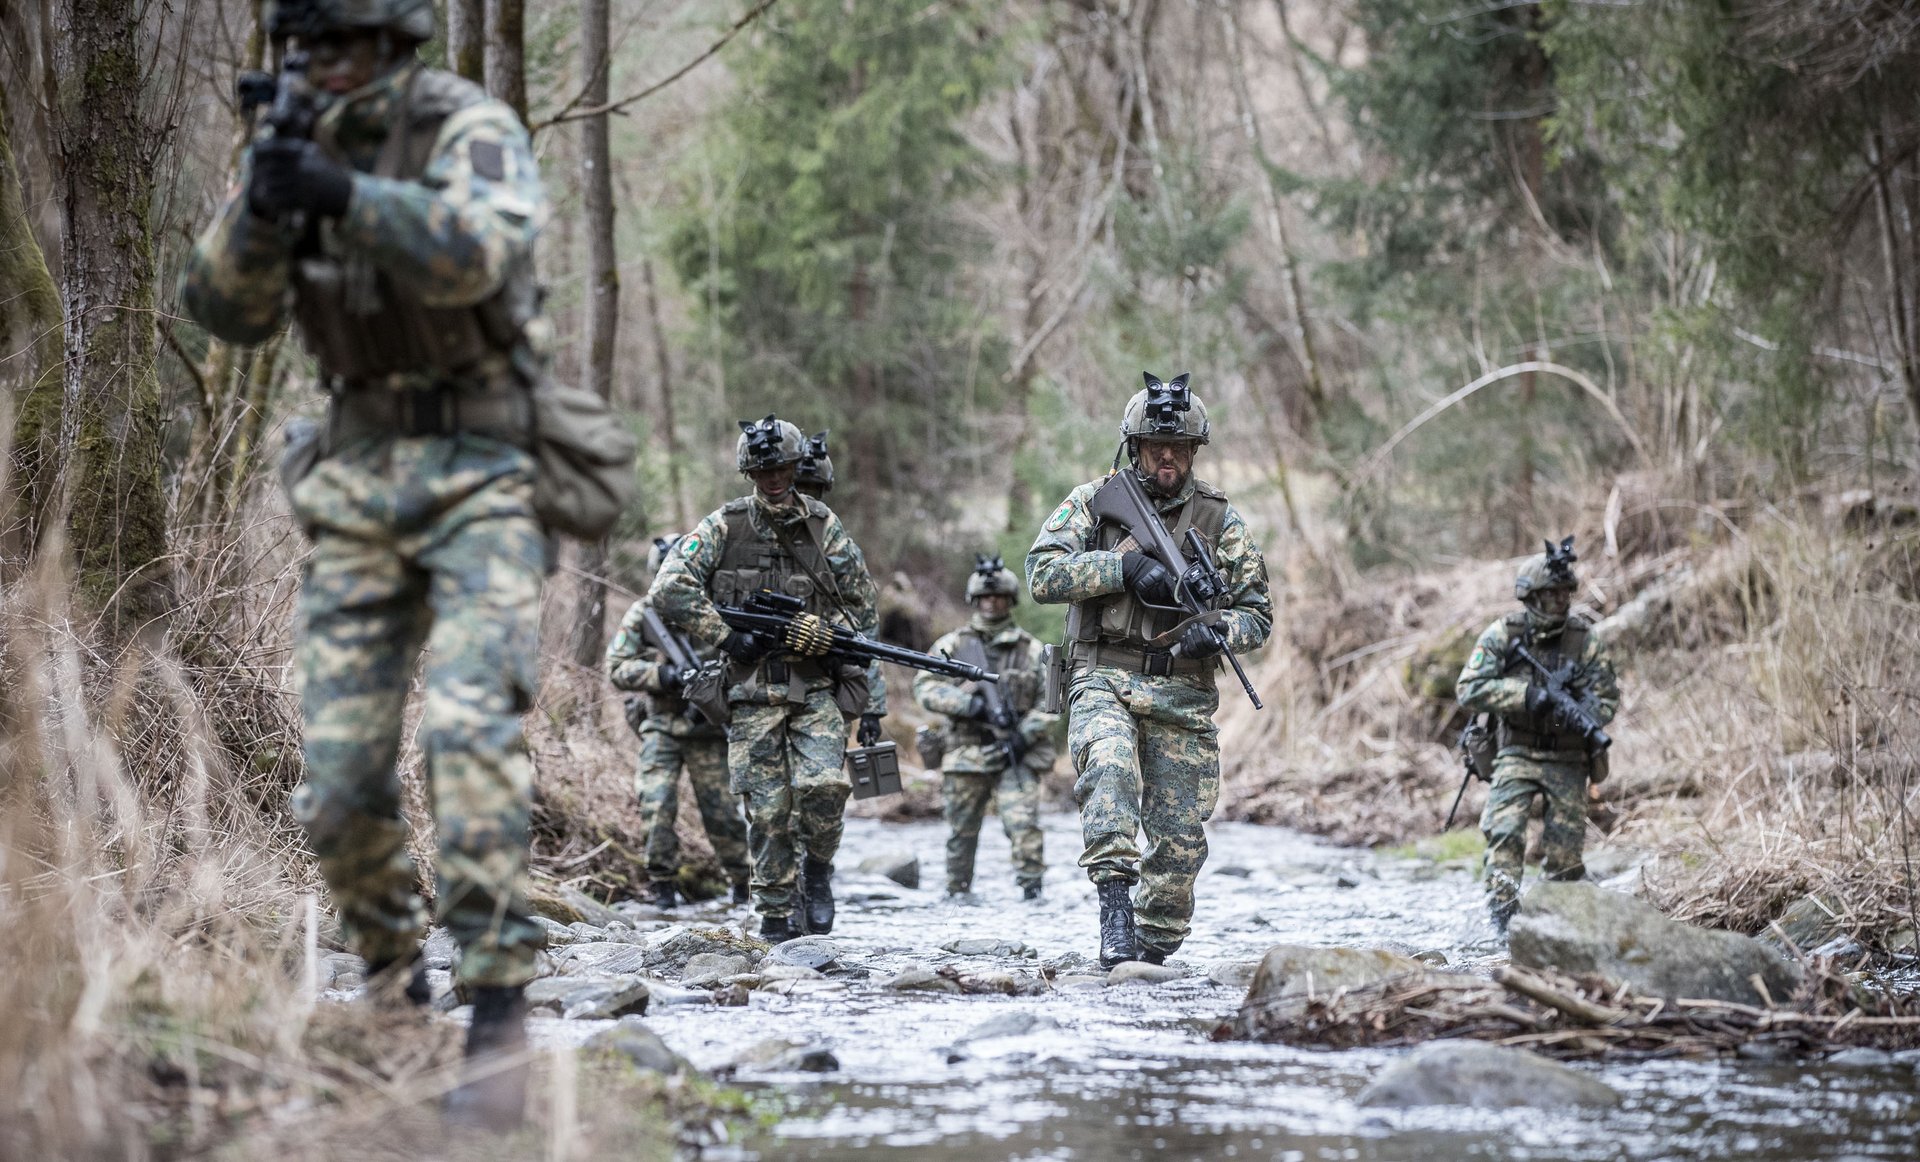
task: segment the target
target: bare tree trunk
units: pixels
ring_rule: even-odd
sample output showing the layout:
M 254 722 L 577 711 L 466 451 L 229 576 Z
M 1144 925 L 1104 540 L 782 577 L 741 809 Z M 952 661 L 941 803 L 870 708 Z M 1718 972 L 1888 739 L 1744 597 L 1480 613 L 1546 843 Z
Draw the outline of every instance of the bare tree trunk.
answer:
M 691 528 L 695 518 L 689 507 L 683 481 L 682 466 L 684 454 L 676 422 L 676 388 L 668 346 L 658 307 L 658 297 L 650 258 L 643 258 L 641 269 L 650 336 L 654 350 L 661 413 L 659 426 L 666 445 L 669 488 L 674 506 L 675 532 L 685 532 Z
M 477 83 L 485 82 L 486 0 L 447 0 L 447 57 L 450 67 L 461 76 Z
M 32 548 L 45 494 L 36 495 L 30 486 L 47 474 L 43 469 L 57 432 L 60 403 L 61 311 L 58 293 L 28 217 L 12 151 L 9 112 L 4 92 L 0 90 L 0 287 L 9 288 L 0 295 L 0 586 L 10 584 Z
M 85 606 L 104 612 L 107 632 L 119 639 L 155 622 L 167 606 L 161 571 L 166 549 L 165 504 L 161 484 L 161 427 L 155 361 L 155 229 L 151 218 L 154 180 L 168 134 L 146 114 L 140 65 L 152 52 L 141 32 L 139 0 L 63 0 L 56 15 L 68 34 L 59 41 L 56 63 L 58 93 L 55 137 L 62 173 L 66 369 L 59 444 L 62 504 L 75 569 L 77 594 Z
M 612 400 L 619 296 L 610 140 L 610 116 L 604 114 L 586 119 L 581 126 L 582 182 L 588 285 L 584 367 L 587 387 L 604 399 Z M 596 667 L 604 645 L 607 588 L 601 578 L 608 557 L 605 539 L 584 547 L 581 558 L 580 603 L 574 627 L 573 657 L 581 666 Z M 610 0 L 581 0 L 581 66 L 585 81 L 582 98 L 590 107 L 606 105 L 609 94 Z
M 878 383 L 874 364 L 862 359 L 852 368 L 851 383 L 852 412 L 856 419 L 848 439 L 855 508 L 860 515 L 860 530 L 870 536 L 876 527 L 878 514 L 877 503 L 882 485 L 880 474 L 881 453 L 880 444 L 884 424 L 879 412 Z M 849 285 L 849 321 L 857 339 L 868 318 L 873 290 L 864 260 L 857 259 Z
M 527 101 L 524 26 L 525 22 L 525 0 L 485 0 L 486 26 L 484 77 L 487 92 L 511 107 L 525 124 L 527 120 Z
M 1920 424 L 1920 302 L 1916 302 L 1920 287 L 1916 287 L 1907 254 L 1915 239 L 1908 237 L 1902 246 L 1902 233 L 1912 234 L 1910 221 L 1902 231 L 1902 215 L 1897 213 L 1890 191 L 1883 140 L 1877 132 L 1869 135 L 1867 160 L 1873 176 L 1875 210 L 1887 283 L 1888 322 L 1900 381 L 1916 422 Z M 1895 176 L 1914 181 L 1917 177 L 1904 162 L 1895 167 Z

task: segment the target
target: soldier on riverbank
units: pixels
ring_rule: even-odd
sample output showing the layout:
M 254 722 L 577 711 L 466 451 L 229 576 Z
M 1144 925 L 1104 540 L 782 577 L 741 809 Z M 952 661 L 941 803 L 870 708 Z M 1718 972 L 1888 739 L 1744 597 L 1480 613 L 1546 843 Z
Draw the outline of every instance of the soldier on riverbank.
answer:
M 1589 784 L 1606 777 L 1606 752 L 1592 753 L 1586 738 L 1553 707 L 1547 678 L 1518 654 L 1521 647 L 1533 654 L 1601 727 L 1609 723 L 1618 709 L 1619 695 L 1611 654 L 1586 617 L 1569 612 L 1578 581 L 1572 566 L 1576 560 L 1571 537 L 1524 562 L 1513 588 L 1524 609 L 1500 618 L 1481 635 L 1457 682 L 1456 700 L 1470 712 L 1491 714 L 1498 724 L 1491 786 L 1480 824 L 1487 843 L 1484 859 L 1489 915 L 1503 935 L 1519 901 L 1528 820 L 1536 797 L 1544 800 L 1545 819 L 1541 845 L 1543 872 L 1549 880 L 1579 880 L 1585 875 L 1582 860 Z
M 415 50 L 434 35 L 434 8 L 424 0 L 278 0 L 268 30 L 285 53 L 305 53 L 318 111 L 309 135 L 279 130 L 250 147 L 244 177 L 192 251 L 182 279 L 183 307 L 215 336 L 234 344 L 264 343 L 292 317 L 332 399 L 325 435 L 305 442 L 285 473 L 294 514 L 314 541 L 302 582 L 296 663 L 303 697 L 305 781 L 292 798 L 337 908 L 344 941 L 368 962 L 370 994 L 428 1004 L 421 944 L 425 921 L 395 767 L 409 682 L 425 647 L 424 706 L 418 735 L 439 838 L 437 913 L 462 950 L 455 975 L 474 1003 L 466 1056 L 507 1058 L 478 1065 L 447 1101 L 451 1116 L 500 1128 L 519 1124 L 524 1108 L 524 995 L 545 939 L 525 899 L 532 768 L 519 719 L 537 687 L 540 590 L 549 563 L 546 533 L 534 510 L 529 387 L 545 378 L 548 323 L 537 314 L 532 249 L 549 207 L 526 131 L 512 110 L 460 76 L 422 66 Z
M 653 582 L 648 599 L 668 623 L 726 655 L 725 703 L 730 713 L 728 760 L 732 790 L 745 797 L 752 871 L 751 892 L 763 936 L 775 941 L 832 929 L 835 911 L 831 883 L 851 783 L 843 768 L 847 723 L 857 716 L 862 746 L 878 740 L 887 700 L 877 670 L 798 655 L 763 637 L 729 628 L 715 604 L 740 607 L 761 588 L 802 599 L 809 613 L 871 636 L 875 628 L 875 589 L 862 554 L 829 507 L 794 490 L 795 472 L 806 451 L 800 429 L 770 415 L 760 422 L 743 421 L 736 451 L 737 469 L 753 483 L 753 493 L 730 502 L 701 521 L 668 558 Z M 804 859 L 805 898 L 795 890 Z
M 952 897 L 971 890 L 980 830 L 989 801 L 997 797 L 999 815 L 1011 846 L 1016 878 L 1026 900 L 1040 897 L 1044 870 L 1043 838 L 1039 823 L 1041 781 L 1056 759 L 1050 735 L 1058 716 L 1039 709 L 1042 679 L 1041 644 L 1010 617 L 1020 589 L 1016 578 L 997 557 L 979 557 L 966 585 L 966 598 L 975 611 L 967 625 L 936 640 L 930 652 L 968 661 L 1000 675 L 996 691 L 926 671 L 916 676 L 912 693 L 923 708 L 947 717 L 945 754 L 940 764 L 945 816 L 949 831 L 946 847 L 946 891 Z
M 676 906 L 680 847 L 676 828 L 681 770 L 685 769 L 705 831 L 730 885 L 734 904 L 748 903 L 747 830 L 736 795 L 729 790 L 726 732 L 693 710 L 683 696 L 683 683 L 691 676 L 648 640 L 644 624 L 651 605 L 644 596 L 629 607 L 605 654 L 609 682 L 641 704 L 635 727 L 641 741 L 635 786 L 646 842 L 645 860 L 651 903 L 664 909 Z M 649 557 L 649 570 L 656 576 L 682 537 L 656 539 Z M 710 659 L 714 651 L 687 640 L 685 645 L 695 664 Z
M 1188 389 L 1185 374 L 1165 384 L 1148 374 L 1148 387 L 1131 398 L 1120 427 L 1129 464 L 1166 528 L 1179 538 L 1194 529 L 1211 553 L 1225 581 L 1224 600 L 1209 624 L 1170 611 L 1179 580 L 1114 523 L 1095 519 L 1090 506 L 1104 480 L 1078 486 L 1047 519 L 1025 562 L 1029 588 L 1037 602 L 1072 603 L 1065 646 L 1065 698 L 1085 849 L 1080 861 L 1099 890 L 1102 964 L 1138 959 L 1161 964 L 1191 932 L 1195 880 L 1207 854 L 1204 824 L 1217 804 L 1219 777 L 1216 674 L 1222 649 L 1249 651 L 1266 642 L 1272 618 L 1265 562 L 1245 522 L 1223 492 L 1192 475 L 1197 449 L 1211 438 L 1206 408 Z M 1160 644 L 1184 623 L 1175 642 Z

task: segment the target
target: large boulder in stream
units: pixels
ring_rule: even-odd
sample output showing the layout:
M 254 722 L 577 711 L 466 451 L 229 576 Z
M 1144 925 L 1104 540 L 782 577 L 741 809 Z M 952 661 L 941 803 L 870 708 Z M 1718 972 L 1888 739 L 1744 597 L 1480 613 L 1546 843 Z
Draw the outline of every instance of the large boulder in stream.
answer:
M 1611 1087 L 1585 1074 L 1529 1051 L 1465 1040 L 1440 1040 L 1420 1047 L 1405 1058 L 1387 1067 L 1357 1098 L 1359 1105 L 1395 1108 L 1456 1104 L 1479 1109 L 1597 1107 L 1614 1106 L 1620 1099 Z
M 1548 882 L 1530 888 L 1510 926 L 1509 947 L 1513 964 L 1574 975 L 1598 974 L 1643 995 L 1667 998 L 1698 998 L 1754 1005 L 1786 1002 L 1801 982 L 1802 970 L 1764 943 L 1736 933 L 1704 929 L 1671 920 L 1646 902 L 1584 882 Z M 1758 977 L 1766 995 L 1752 982 Z
M 1254 973 L 1233 1028 L 1240 1038 L 1259 1038 L 1264 1018 L 1275 1008 L 1277 1002 L 1315 995 L 1325 995 L 1344 988 L 1353 988 L 1400 975 L 1430 971 L 1424 963 L 1385 949 L 1363 949 L 1286 944 L 1273 946 L 1265 953 Z

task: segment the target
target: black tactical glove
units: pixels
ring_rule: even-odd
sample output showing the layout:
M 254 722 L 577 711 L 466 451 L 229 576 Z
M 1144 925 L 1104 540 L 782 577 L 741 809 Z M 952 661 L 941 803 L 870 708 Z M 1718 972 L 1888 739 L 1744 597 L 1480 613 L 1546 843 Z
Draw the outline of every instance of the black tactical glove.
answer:
M 294 211 L 304 211 L 324 217 L 339 217 L 347 211 L 353 188 L 352 174 L 309 139 L 272 137 L 253 144 L 251 176 L 247 194 L 249 210 L 258 217 L 277 220 Z
M 1153 558 L 1140 551 L 1130 551 L 1122 554 L 1123 579 L 1127 588 L 1137 599 L 1152 604 L 1168 606 L 1175 604 L 1175 579 L 1170 571 Z
M 1204 659 L 1219 656 L 1223 651 L 1223 647 L 1210 626 L 1197 623 L 1186 627 L 1178 640 L 1179 655 L 1188 659 Z
M 732 630 L 719 645 L 720 650 L 736 660 L 745 663 L 754 663 L 768 656 L 778 648 L 777 643 L 755 633 Z
M 985 721 L 989 713 L 989 701 L 984 691 L 976 689 L 973 693 L 964 717 L 978 721 Z
M 1525 707 L 1529 714 L 1538 715 L 1547 713 L 1551 707 L 1551 693 L 1546 686 L 1537 682 L 1531 682 L 1527 689 L 1525 697 Z
M 882 734 L 880 723 L 881 716 L 876 714 L 861 714 L 856 736 L 859 746 L 866 747 L 873 746 L 881 740 Z
M 668 694 L 677 693 L 684 685 L 685 675 L 679 667 L 670 663 L 658 666 L 655 679 L 659 692 Z

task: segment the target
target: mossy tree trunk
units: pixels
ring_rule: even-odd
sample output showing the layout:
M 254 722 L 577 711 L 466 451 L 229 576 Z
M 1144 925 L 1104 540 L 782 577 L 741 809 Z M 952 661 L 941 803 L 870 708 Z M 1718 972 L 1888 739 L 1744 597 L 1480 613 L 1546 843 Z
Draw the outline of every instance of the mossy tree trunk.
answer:
M 610 115 L 602 114 L 582 122 L 582 185 L 588 283 L 584 363 L 587 387 L 605 400 L 613 398 L 619 293 L 610 137 Z M 575 661 L 586 668 L 598 667 L 605 644 L 607 588 L 601 578 L 607 563 L 607 544 L 604 539 L 584 547 L 581 562 L 583 576 L 572 651 Z M 581 11 L 581 68 L 587 78 L 582 101 L 591 108 L 606 104 L 610 95 L 609 75 L 612 62 L 609 0 L 583 0 Z
M 0 448 L 10 449 L 11 461 L 0 464 L 0 586 L 10 582 L 31 548 L 42 497 L 30 491 L 52 446 L 51 437 L 57 432 L 60 394 L 61 317 L 59 297 L 29 220 L 11 146 L 10 119 L 4 91 L 0 91 L 0 286 L 8 290 L 0 295 Z
M 165 607 L 166 512 L 161 473 L 161 413 L 156 372 L 154 180 L 169 134 L 149 116 L 141 69 L 151 46 L 143 46 L 139 0 L 61 0 L 56 17 L 68 33 L 57 43 L 55 145 L 61 164 L 65 368 L 55 470 L 79 599 L 85 609 L 101 613 L 106 632 L 120 640 L 154 623 Z

